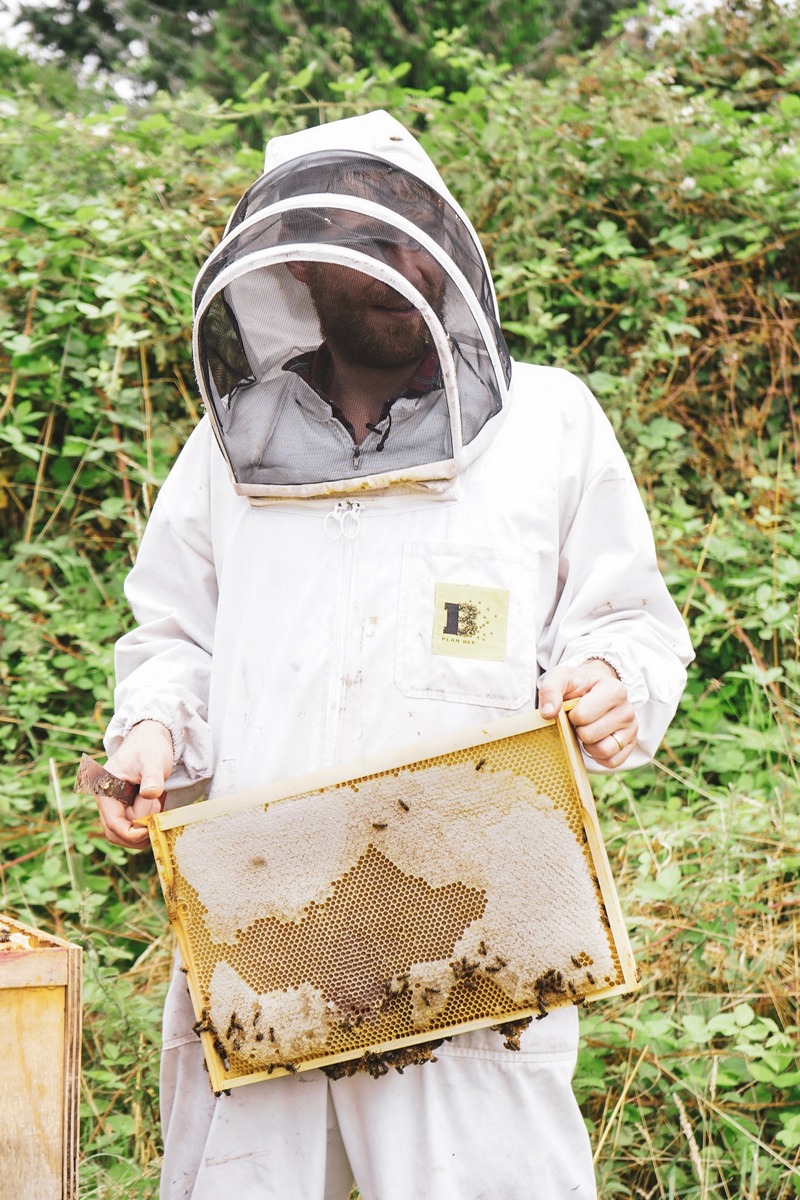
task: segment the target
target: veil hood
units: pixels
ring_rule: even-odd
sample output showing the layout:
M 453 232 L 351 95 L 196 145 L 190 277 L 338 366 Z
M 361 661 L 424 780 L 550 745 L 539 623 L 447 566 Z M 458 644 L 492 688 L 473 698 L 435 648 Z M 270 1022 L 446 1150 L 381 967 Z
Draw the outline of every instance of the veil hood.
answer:
M 256 502 L 289 496 L 345 495 L 389 489 L 440 489 L 456 476 L 493 437 L 508 399 L 512 365 L 498 322 L 497 303 L 484 252 L 474 230 L 419 142 L 389 114 L 378 111 L 272 139 L 267 146 L 264 173 L 239 200 L 219 243 L 198 274 L 194 290 L 194 361 L 204 402 L 237 491 Z M 402 340 L 412 326 L 425 380 L 414 378 L 398 397 L 391 397 L 369 435 L 357 446 L 315 378 L 329 339 L 319 291 L 348 307 L 356 294 L 349 271 L 374 280 L 373 293 L 395 297 L 403 318 L 390 335 Z M 379 339 L 389 335 L 384 328 L 397 314 L 364 310 L 363 323 L 377 323 Z M 360 338 L 362 314 L 355 312 L 351 324 Z

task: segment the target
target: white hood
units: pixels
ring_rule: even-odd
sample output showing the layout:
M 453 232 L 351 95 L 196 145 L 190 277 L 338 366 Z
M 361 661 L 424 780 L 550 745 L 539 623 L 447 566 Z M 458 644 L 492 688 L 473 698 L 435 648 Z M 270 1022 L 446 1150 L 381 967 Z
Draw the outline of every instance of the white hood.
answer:
M 265 172 L 238 203 L 221 241 L 200 272 L 195 287 L 194 363 L 206 407 L 237 491 L 257 502 L 277 497 L 343 495 L 390 488 L 440 487 L 477 456 L 495 433 L 506 403 L 512 365 L 498 324 L 496 300 L 486 260 L 476 234 L 423 149 L 401 124 L 382 111 L 273 139 L 267 146 Z M 415 379 L 387 403 L 384 413 L 358 447 L 335 415 L 309 365 L 326 336 L 320 299 L 308 279 L 322 274 L 328 296 L 349 307 L 352 279 L 393 297 L 424 346 L 425 382 Z

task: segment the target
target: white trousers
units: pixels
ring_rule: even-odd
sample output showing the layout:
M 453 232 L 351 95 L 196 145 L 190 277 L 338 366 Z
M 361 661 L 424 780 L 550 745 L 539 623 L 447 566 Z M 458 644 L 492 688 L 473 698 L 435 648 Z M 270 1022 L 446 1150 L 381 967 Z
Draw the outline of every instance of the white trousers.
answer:
M 347 1200 L 354 1178 L 364 1200 L 597 1200 L 589 1140 L 571 1089 L 577 1042 L 577 1014 L 573 1008 L 554 1011 L 525 1031 L 520 1052 L 507 1051 L 498 1033 L 486 1029 L 454 1038 L 436 1050 L 437 1061 L 374 1079 L 364 1074 L 333 1082 L 317 1070 L 235 1088 L 229 1096 L 214 1097 L 206 1074 L 184 977 L 175 972 L 165 1010 L 161 1089 L 164 1153 L 160 1198 L 171 1200 Z

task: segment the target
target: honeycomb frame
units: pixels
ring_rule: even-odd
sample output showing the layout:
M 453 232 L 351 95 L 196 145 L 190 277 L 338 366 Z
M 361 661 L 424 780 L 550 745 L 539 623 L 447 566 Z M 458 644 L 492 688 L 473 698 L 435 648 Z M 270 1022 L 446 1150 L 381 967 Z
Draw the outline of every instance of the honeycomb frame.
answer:
M 155 815 L 146 819 L 169 918 L 175 932 L 213 1091 L 320 1067 L 349 1070 L 412 1049 L 465 1031 L 545 1016 L 549 1009 L 637 989 L 638 976 L 578 742 L 564 711 L 554 722 L 533 711 L 401 750 Z M 296 837 L 304 815 L 315 833 Z

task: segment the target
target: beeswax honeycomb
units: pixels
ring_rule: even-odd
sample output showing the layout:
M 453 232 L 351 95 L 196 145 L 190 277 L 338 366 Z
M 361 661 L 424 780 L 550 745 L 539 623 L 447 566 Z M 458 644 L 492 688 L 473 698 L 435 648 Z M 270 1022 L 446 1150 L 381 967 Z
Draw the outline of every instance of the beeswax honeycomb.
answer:
M 151 823 L 156 856 L 209 1054 L 212 1080 L 238 1083 L 450 1035 L 461 1027 L 502 1023 L 592 995 L 636 986 L 621 921 L 610 922 L 607 907 L 617 903 L 597 832 L 581 799 L 560 726 L 539 723 L 540 727 L 265 802 L 214 804 L 209 816 L 168 814 Z M 601 891 L 598 869 L 607 876 Z

